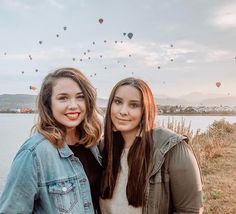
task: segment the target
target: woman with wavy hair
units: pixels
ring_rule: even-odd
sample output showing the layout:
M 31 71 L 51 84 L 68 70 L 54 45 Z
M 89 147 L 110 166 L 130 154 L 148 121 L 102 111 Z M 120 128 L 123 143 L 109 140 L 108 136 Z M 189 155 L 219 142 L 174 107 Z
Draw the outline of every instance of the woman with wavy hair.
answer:
M 98 110 L 96 106 L 96 91 L 84 74 L 77 69 L 73 68 L 60 68 L 48 74 L 43 81 L 42 86 L 37 99 L 38 119 L 33 129 L 35 132 L 21 147 L 14 159 L 7 180 L 5 187 L 0 199 L 0 213 L 36 213 L 49 214 L 74 213 L 87 214 L 100 213 L 99 204 L 99 195 L 101 168 L 101 158 L 96 144 L 100 138 L 101 132 L 101 125 L 98 116 Z
M 198 165 L 194 155 L 189 145 L 186 137 L 177 134 L 167 129 L 161 128 L 155 128 L 156 107 L 153 95 L 149 87 L 143 80 L 135 78 L 127 78 L 120 81 L 114 86 L 109 99 L 105 119 L 103 152 L 102 153 L 104 170 L 101 185 L 101 194 L 100 205 L 102 214 L 159 214 L 182 213 L 202 213 L 202 187 L 200 174 Z

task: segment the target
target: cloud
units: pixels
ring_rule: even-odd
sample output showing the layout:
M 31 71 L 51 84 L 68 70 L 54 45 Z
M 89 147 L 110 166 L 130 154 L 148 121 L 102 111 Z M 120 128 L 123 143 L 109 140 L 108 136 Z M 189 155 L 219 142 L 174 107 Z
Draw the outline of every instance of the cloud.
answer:
M 162 43 L 163 44 L 152 42 L 147 42 L 141 41 L 143 42 L 135 43 L 131 42 L 123 45 L 114 45 L 113 47 L 113 51 L 114 53 L 110 56 L 122 57 L 126 57 L 130 55 L 135 57 L 139 62 L 146 66 L 151 67 L 161 65 L 168 64 L 172 58 L 177 58 L 181 55 L 186 54 L 190 52 L 192 52 L 192 50 L 185 48 L 177 47 L 179 48 L 171 47 L 170 44 Z
M 213 50 L 208 50 L 208 52 L 206 54 L 206 61 L 209 62 L 214 62 L 225 61 L 223 60 L 228 59 L 232 58 L 233 53 L 232 53 L 229 51 L 217 49 Z
M 61 4 L 59 0 L 44 0 L 40 1 L 36 0 L 27 1 L 23 0 L 2 0 L 1 3 L 0 7 L 2 7 L 6 8 L 10 10 L 16 10 L 17 12 L 21 12 L 27 10 L 36 9 L 43 6 L 44 7 L 48 8 L 49 5 L 54 8 L 61 9 L 65 8 L 62 2 Z
M 228 29 L 235 28 L 236 26 L 236 3 L 234 3 L 224 6 L 217 11 L 214 15 L 214 17 L 211 21 L 213 24 L 214 25 L 222 29 Z
M 50 4 L 55 7 L 59 9 L 63 9 L 64 7 L 62 3 L 61 3 L 57 0 L 47 0 L 49 4 Z
M 27 10 L 31 9 L 32 7 L 30 4 L 23 1 L 15 0 L 3 0 L 1 1 L 1 5 L 0 7 L 2 7 L 12 10 L 14 9 Z
M 29 54 L 29 53 L 17 53 L 9 54 L 5 57 L 1 59 L 3 60 L 7 60 L 7 61 L 11 60 L 22 61 L 30 60 L 30 59 L 29 55 L 31 56 L 33 61 L 37 60 L 44 61 L 58 60 L 67 58 L 71 56 L 73 56 L 67 49 L 60 47 L 53 47 L 53 48 L 45 50 L 46 51 L 33 51 Z

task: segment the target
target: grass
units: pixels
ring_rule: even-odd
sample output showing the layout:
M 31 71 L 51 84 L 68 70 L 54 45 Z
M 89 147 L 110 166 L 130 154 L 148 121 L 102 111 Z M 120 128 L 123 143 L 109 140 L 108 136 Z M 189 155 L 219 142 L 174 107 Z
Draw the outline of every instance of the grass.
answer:
M 194 134 L 191 130 L 191 123 L 186 127 L 184 121 L 177 122 L 169 120 L 167 124 L 162 124 L 162 126 L 166 127 L 180 134 L 188 136 L 192 147 L 201 169 L 203 178 L 204 202 L 204 213 L 214 214 L 223 213 L 225 214 L 236 213 L 236 200 L 234 196 L 236 191 L 236 180 L 235 176 L 236 170 L 236 123 L 232 124 L 224 120 L 214 121 L 207 130 L 206 132 L 202 133 L 198 130 Z

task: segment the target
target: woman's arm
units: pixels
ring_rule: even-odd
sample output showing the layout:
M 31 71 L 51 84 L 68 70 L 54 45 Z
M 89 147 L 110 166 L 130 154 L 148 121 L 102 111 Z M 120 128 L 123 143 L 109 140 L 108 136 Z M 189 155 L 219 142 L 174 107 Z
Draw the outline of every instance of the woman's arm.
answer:
M 202 213 L 203 209 L 202 200 L 202 185 L 200 171 L 195 157 L 190 147 L 187 143 L 183 141 L 175 146 L 168 154 L 169 162 L 170 183 L 171 187 L 171 197 L 174 205 L 175 213 Z
M 34 154 L 29 150 L 23 150 L 18 153 L 13 162 L 6 182 L 4 190 L 1 195 L 0 200 L 0 213 L 32 213 L 34 205 L 34 201 L 37 194 L 38 185 L 37 181 L 37 168 Z

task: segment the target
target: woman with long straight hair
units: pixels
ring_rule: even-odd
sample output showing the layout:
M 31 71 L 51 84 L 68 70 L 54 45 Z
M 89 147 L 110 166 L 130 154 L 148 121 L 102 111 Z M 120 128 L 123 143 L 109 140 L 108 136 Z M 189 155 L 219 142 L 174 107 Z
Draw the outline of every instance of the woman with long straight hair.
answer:
M 155 128 L 156 107 L 153 95 L 149 87 L 143 80 L 135 78 L 127 78 L 120 81 L 114 86 L 109 99 L 105 119 L 104 139 L 102 151 L 104 168 L 101 185 L 100 205 L 102 214 L 158 214 L 181 213 L 202 213 L 202 187 L 200 174 L 198 165 L 194 155 L 188 143 L 188 139 L 167 129 L 161 128 Z

